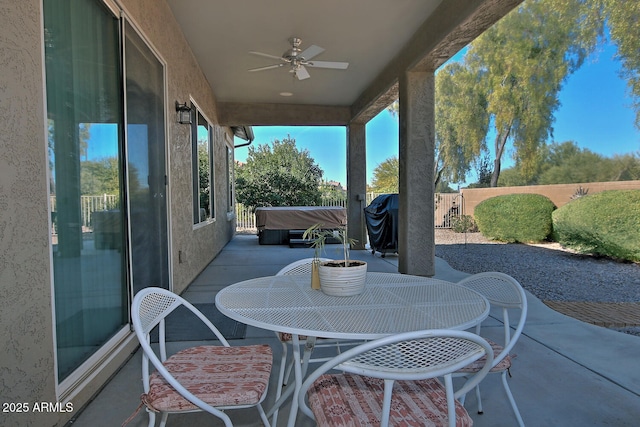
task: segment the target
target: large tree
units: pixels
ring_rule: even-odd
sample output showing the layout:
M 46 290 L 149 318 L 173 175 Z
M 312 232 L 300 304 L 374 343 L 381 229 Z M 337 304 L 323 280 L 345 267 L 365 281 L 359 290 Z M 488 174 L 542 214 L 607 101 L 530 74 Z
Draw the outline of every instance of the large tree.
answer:
M 611 0 L 604 0 L 607 23 L 610 29 L 612 39 L 617 47 L 617 58 L 621 60 L 622 66 L 622 75 L 627 81 L 630 93 L 632 97 L 636 113 L 635 125 L 640 130 L 640 17 L 640 2 L 636 0 L 631 1 Z
M 376 166 L 373 172 L 373 180 L 370 186 L 370 190 L 377 193 L 397 193 L 399 188 L 399 162 L 398 157 L 393 157 L 389 158 Z
M 527 0 L 469 45 L 467 53 L 459 63 L 445 65 L 436 75 L 436 183 L 441 176 L 447 176 L 454 182 L 465 176 L 474 162 L 477 166 L 487 149 L 487 137 L 492 136 L 493 165 L 490 186 L 497 186 L 503 159 L 507 152 L 519 166 L 522 181 L 529 181 L 540 171 L 541 151 L 552 134 L 554 114 L 559 105 L 558 95 L 567 77 L 581 66 L 586 58 L 604 38 L 605 22 L 610 30 L 611 38 L 618 48 L 617 57 L 621 60 L 623 77 L 627 80 L 636 110 L 636 126 L 640 127 L 640 25 L 640 2 L 612 0 Z M 395 105 L 389 109 L 398 113 Z
M 479 75 L 471 73 L 469 69 L 459 62 L 452 62 L 443 67 L 436 76 L 435 119 L 436 129 L 434 174 L 436 188 L 441 181 L 454 182 L 460 182 L 464 181 L 474 162 L 486 148 L 486 135 L 489 125 L 489 115 L 487 111 L 487 98 L 481 89 Z
M 86 161 L 82 161 L 80 166 L 81 188 L 81 194 L 92 196 L 105 194 L 112 195 L 118 195 L 120 192 L 119 164 L 116 156 L 102 158 L 97 160 Z
M 281 141 L 276 139 L 270 144 L 262 144 L 255 147 L 251 145 L 248 149 L 247 162 L 236 169 L 236 189 L 238 202 L 250 207 L 317 205 L 321 202 L 321 193 L 319 189 L 323 173 L 322 169 L 317 165 L 307 150 L 300 151 L 296 148 L 295 140 L 288 136 Z
M 494 134 L 493 148 L 494 158 L 491 186 L 497 186 L 502 160 L 510 141 L 513 147 L 512 157 L 520 163 L 524 176 L 532 174 L 537 164 L 538 152 L 552 133 L 553 114 L 559 106 L 558 95 L 567 76 L 581 66 L 587 56 L 595 46 L 601 29 L 597 27 L 584 28 L 585 20 L 592 12 L 587 6 L 574 2 L 561 3 L 554 0 L 528 0 L 487 31 L 470 45 L 465 61 L 471 73 L 479 76 L 481 89 L 485 94 Z
M 558 94 L 567 76 L 581 66 L 588 54 L 593 50 L 602 32 L 601 7 L 595 11 L 587 0 L 528 0 L 470 44 L 462 61 L 448 64 L 436 73 L 436 184 L 442 173 L 454 182 L 462 181 L 473 164 L 477 163 L 487 149 L 487 137 L 492 134 L 494 159 L 490 186 L 497 186 L 502 160 L 511 142 L 513 149 L 511 154 L 515 160 L 520 162 L 524 174 L 533 174 L 538 160 L 538 152 L 552 133 L 553 114 L 559 105 Z

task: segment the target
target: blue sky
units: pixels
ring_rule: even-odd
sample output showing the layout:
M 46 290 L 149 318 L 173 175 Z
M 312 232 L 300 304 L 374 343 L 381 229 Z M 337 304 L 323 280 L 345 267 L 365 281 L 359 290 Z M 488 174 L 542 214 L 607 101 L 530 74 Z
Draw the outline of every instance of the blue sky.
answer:
M 592 55 L 580 69 L 568 78 L 560 94 L 561 105 L 555 114 L 553 142 L 575 141 L 579 146 L 608 157 L 617 154 L 640 153 L 640 131 L 634 127 L 635 115 L 625 81 L 619 77 L 620 65 L 614 58 L 616 47 L 608 43 Z M 342 127 L 253 127 L 255 138 L 254 145 L 271 143 L 275 139 L 281 140 L 290 135 L 300 150 L 306 149 L 323 170 L 325 179 L 338 181 L 346 186 L 346 129 Z M 398 154 L 398 120 L 385 110 L 366 125 L 367 149 L 367 182 L 371 183 L 375 167 L 387 159 Z M 111 142 L 116 138 L 116 126 L 95 124 L 91 128 L 91 137 L 88 149 L 89 158 L 93 159 L 112 155 L 114 147 Z M 236 159 L 245 162 L 248 148 L 236 148 Z M 511 152 L 507 152 L 503 158 L 503 168 L 509 167 L 513 163 L 510 159 Z M 468 183 L 474 182 L 476 176 L 470 175 L 467 179 Z M 488 140 L 488 146 L 492 147 L 493 141 Z M 463 55 L 459 54 L 453 59 L 458 59 Z
M 620 63 L 614 59 L 615 46 L 608 44 L 591 56 L 579 70 L 568 78 L 560 94 L 561 105 L 555 114 L 553 142 L 575 141 L 579 146 L 608 157 L 618 154 L 640 153 L 640 131 L 634 127 L 635 114 L 632 107 L 632 100 L 628 95 L 625 81 L 619 77 Z M 289 135 L 296 140 L 296 146 L 301 150 L 306 149 L 325 172 L 324 178 L 346 184 L 346 130 L 342 127 L 254 127 L 255 140 L 253 144 L 267 144 L 275 139 L 282 140 Z M 398 154 L 398 120 L 384 110 L 367 124 L 367 183 L 371 182 L 375 167 L 388 158 Z M 236 160 L 246 161 L 247 147 L 236 149 Z M 509 167 L 511 152 L 507 152 L 503 159 L 503 167 Z M 466 181 L 473 182 L 471 175 Z M 489 139 L 488 147 L 494 142 Z

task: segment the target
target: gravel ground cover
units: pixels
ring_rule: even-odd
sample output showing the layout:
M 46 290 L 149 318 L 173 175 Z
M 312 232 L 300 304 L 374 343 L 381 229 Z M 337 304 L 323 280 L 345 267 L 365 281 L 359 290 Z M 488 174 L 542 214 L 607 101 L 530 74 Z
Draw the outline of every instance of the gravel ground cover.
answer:
M 564 301 L 612 302 L 640 302 L 640 264 L 619 262 L 610 259 L 578 254 L 562 248 L 558 243 L 538 244 L 510 244 L 488 240 L 479 233 L 458 233 L 445 229 L 435 229 L 436 255 L 443 259 L 454 269 L 472 274 L 487 271 L 499 271 L 510 275 L 520 282 L 523 287 L 541 300 Z M 619 329 L 640 336 L 640 328 Z

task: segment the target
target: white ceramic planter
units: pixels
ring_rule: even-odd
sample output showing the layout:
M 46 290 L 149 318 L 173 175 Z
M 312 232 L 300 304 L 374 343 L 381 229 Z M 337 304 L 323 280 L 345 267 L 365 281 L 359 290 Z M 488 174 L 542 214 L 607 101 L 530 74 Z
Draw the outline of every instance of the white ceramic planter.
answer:
M 328 266 L 327 264 L 336 261 L 326 261 L 321 263 L 319 267 L 319 272 L 321 289 L 325 294 L 335 296 L 351 296 L 360 294 L 364 289 L 366 279 L 367 267 L 367 263 L 362 261 L 350 260 L 351 267 L 344 267 Z M 359 264 L 354 266 L 354 263 Z

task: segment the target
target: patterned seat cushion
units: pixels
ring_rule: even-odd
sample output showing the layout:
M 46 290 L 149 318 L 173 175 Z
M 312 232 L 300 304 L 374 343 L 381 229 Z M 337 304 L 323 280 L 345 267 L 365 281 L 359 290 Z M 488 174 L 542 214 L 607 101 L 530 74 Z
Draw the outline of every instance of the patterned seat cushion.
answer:
M 383 401 L 384 380 L 349 374 L 326 374 L 319 377 L 308 390 L 309 406 L 314 414 L 318 426 L 345 426 L 354 427 L 379 425 L 382 410 L 381 405 Z M 436 379 L 412 381 L 395 381 L 393 391 L 389 425 L 423 427 L 447 425 L 448 421 L 446 393 L 444 386 Z M 473 422 L 464 407 L 456 400 L 456 423 L 458 427 L 471 426 Z
M 280 341 L 285 342 L 291 342 L 292 340 L 292 334 L 288 333 L 280 332 L 278 332 L 278 337 Z M 299 340 L 302 341 L 307 339 L 308 337 L 304 335 L 299 335 Z
M 242 405 L 252 405 L 259 402 L 268 386 L 272 363 L 272 350 L 267 344 L 235 347 L 211 346 L 202 346 L 186 349 L 171 356 L 163 364 L 182 386 L 205 402 L 215 407 Z M 142 401 L 151 411 L 176 412 L 198 410 L 196 406 L 183 397 L 155 371 L 150 377 L 150 391 L 141 396 Z
M 485 355 L 471 364 L 459 370 L 458 372 L 467 373 L 474 373 L 480 371 L 486 362 L 486 357 Z M 505 357 L 491 369 L 490 372 L 501 372 L 507 370 L 511 367 L 512 361 L 511 363 L 512 357 L 508 355 Z M 494 357 L 497 357 L 503 350 L 502 346 L 490 340 L 487 340 L 493 349 Z

